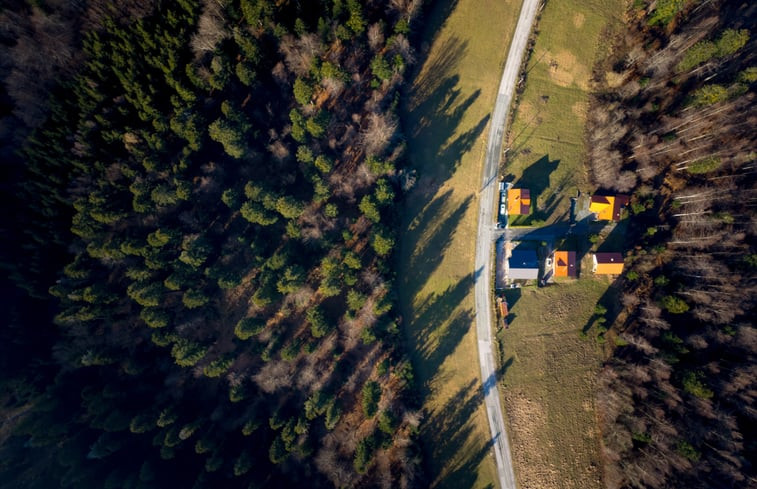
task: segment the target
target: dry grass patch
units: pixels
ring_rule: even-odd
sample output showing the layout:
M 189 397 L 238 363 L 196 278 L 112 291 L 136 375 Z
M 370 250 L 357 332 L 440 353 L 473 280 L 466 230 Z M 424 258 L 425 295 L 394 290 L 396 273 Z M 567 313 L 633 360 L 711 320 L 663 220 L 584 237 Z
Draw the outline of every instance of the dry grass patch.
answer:
M 580 29 L 583 25 L 586 19 L 585 15 L 583 13 L 577 12 L 573 17 L 573 24 L 575 28 Z
M 601 348 L 593 339 L 581 339 L 579 333 L 589 320 L 598 301 L 608 291 L 609 281 L 602 279 L 584 278 L 541 289 L 527 288 L 521 290 L 519 299 L 510 298 L 511 326 L 499 335 L 503 345 L 503 355 L 508 366 L 503 378 L 505 402 L 510 429 L 516 474 L 523 489 L 578 488 L 601 488 L 600 473 L 599 440 L 594 411 L 595 379 L 602 360 Z
M 588 102 L 584 101 L 578 101 L 572 105 L 571 110 L 576 116 L 582 120 L 585 120 L 588 112 Z
M 590 71 L 586 65 L 578 62 L 578 58 L 571 51 L 563 50 L 553 54 L 546 50 L 540 54 L 537 50 L 535 54 L 548 60 L 549 64 L 549 71 L 550 79 L 559 86 L 566 87 L 575 86 L 583 90 L 587 90 L 588 88 Z

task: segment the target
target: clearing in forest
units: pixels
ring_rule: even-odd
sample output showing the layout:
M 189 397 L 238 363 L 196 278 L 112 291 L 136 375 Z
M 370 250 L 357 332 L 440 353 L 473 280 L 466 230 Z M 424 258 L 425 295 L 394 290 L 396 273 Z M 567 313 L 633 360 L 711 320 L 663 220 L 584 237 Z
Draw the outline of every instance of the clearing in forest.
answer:
M 546 288 L 528 287 L 506 291 L 509 306 L 509 329 L 499 331 L 498 336 L 503 345 L 503 377 L 505 404 L 507 410 L 515 471 L 521 489 L 583 488 L 601 488 L 601 469 L 598 433 L 595 414 L 595 389 L 597 374 L 602 362 L 602 348 L 593 334 L 581 335 L 582 329 L 591 327 L 596 321 L 595 308 L 596 304 L 614 301 L 615 288 L 608 288 L 609 281 L 606 277 L 595 278 L 585 272 L 580 280 L 568 280 Z
M 444 0 L 436 2 L 426 21 L 424 52 L 419 53 L 420 65 L 404 102 L 403 120 L 412 168 L 417 169 L 418 181 L 405 201 L 397 270 L 405 332 L 412 354 L 426 414 L 421 433 L 427 474 L 433 487 L 492 487 L 497 481 L 482 393 L 473 315 L 473 273 L 478 205 L 477 199 L 485 150 L 485 136 L 511 37 L 521 5 L 517 0 Z
M 621 0 L 567 0 L 558 2 L 548 2 L 538 22 L 538 35 L 527 65 L 525 88 L 520 96 L 506 145 L 509 149 L 504 169 L 501 173 L 517 187 L 530 189 L 532 200 L 532 214 L 514 218 L 511 224 L 519 225 L 568 219 L 570 197 L 575 196 L 578 189 L 585 191 L 591 190 L 584 164 L 586 152 L 584 144 L 584 130 L 590 90 L 592 69 L 596 60 L 607 48 L 608 41 L 603 34 L 609 24 L 619 21 L 623 14 L 625 1 Z
M 509 290 L 509 329 L 498 334 L 502 347 L 504 393 L 516 475 L 521 489 L 600 488 L 602 472 L 595 409 L 595 383 L 603 356 L 596 333 L 601 324 L 593 317 L 597 303 L 612 307 L 616 293 L 608 278 L 592 276 L 590 268 L 584 267 L 578 280 L 569 279 L 543 289 L 531 287 Z M 604 31 L 623 16 L 624 1 L 568 0 L 561 2 L 547 2 L 538 24 L 538 35 L 527 66 L 528 72 L 507 143 L 510 149 L 502 174 L 517 187 L 530 189 L 533 204 L 531 215 L 516 217 L 511 224 L 533 224 L 568 220 L 570 201 L 578 189 L 587 192 L 593 191 L 585 165 L 584 135 L 592 68 L 599 57 L 605 54 L 608 41 Z

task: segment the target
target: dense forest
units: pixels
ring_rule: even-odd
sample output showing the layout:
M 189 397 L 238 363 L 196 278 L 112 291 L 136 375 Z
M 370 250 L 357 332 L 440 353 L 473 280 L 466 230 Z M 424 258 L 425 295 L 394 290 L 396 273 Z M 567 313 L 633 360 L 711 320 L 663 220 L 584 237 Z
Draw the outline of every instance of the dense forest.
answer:
M 755 164 L 755 91 L 757 72 L 754 26 L 757 12 L 754 2 L 661 0 L 652 2 L 636 1 L 628 13 L 627 29 L 612 36 L 613 55 L 596 68 L 595 80 L 602 88 L 593 100 L 588 135 L 592 175 L 599 186 L 632 194 L 628 242 L 635 244 L 627 256 L 627 270 L 621 281 L 621 302 L 616 310 L 615 347 L 600 376 L 598 400 L 607 488 L 748 488 L 757 484 L 757 405 L 757 330 L 755 324 L 757 297 L 757 182 Z
M 199 487 L 413 487 L 421 483 L 412 367 L 402 351 L 391 264 L 397 201 L 403 190 L 403 139 L 396 112 L 405 69 L 414 61 L 409 35 L 421 2 L 414 0 L 160 0 L 98 1 L 16 0 L 0 8 L 0 80 L 0 138 L 3 150 L 3 303 L 7 320 L 0 333 L 0 488 L 91 487 L 128 488 Z

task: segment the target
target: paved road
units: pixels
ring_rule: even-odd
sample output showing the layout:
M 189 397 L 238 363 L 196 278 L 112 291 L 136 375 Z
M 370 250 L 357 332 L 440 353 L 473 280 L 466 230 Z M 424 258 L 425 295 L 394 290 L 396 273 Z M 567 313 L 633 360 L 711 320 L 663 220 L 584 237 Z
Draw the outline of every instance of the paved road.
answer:
M 512 466 L 510 448 L 496 381 L 496 364 L 492 347 L 491 288 L 491 250 L 493 239 L 495 198 L 497 194 L 497 173 L 506 121 L 532 26 L 541 0 L 524 0 L 522 8 L 505 65 L 491 121 L 480 198 L 480 204 L 475 263 L 475 307 L 479 357 L 482 377 L 484 384 L 484 398 L 498 472 L 498 477 L 501 489 L 516 489 L 515 478 Z

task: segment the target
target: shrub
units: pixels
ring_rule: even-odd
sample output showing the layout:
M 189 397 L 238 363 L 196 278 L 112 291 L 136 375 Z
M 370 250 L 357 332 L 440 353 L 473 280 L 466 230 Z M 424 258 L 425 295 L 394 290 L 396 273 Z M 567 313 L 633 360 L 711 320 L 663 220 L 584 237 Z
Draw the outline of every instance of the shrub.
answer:
M 170 318 L 167 312 L 161 309 L 152 307 L 148 307 L 143 309 L 140 314 L 140 318 L 145 321 L 148 326 L 152 328 L 161 328 L 166 327 L 169 323 Z
M 684 57 L 677 66 L 677 71 L 682 72 L 687 71 L 713 58 L 718 53 L 718 49 L 714 42 L 706 40 L 696 43 L 684 53 Z
M 682 11 L 685 5 L 685 0 L 658 0 L 655 8 L 651 13 L 648 22 L 650 26 L 658 25 L 665 26 L 671 22 L 680 11 Z
M 676 446 L 676 451 L 681 455 L 693 462 L 698 462 L 701 457 L 701 453 L 697 450 L 689 443 L 685 441 L 680 441 Z
M 190 309 L 193 309 L 201 307 L 207 304 L 211 299 L 201 291 L 194 289 L 190 289 L 185 292 L 182 298 L 182 301 L 185 306 Z
M 327 334 L 331 329 L 331 325 L 326 320 L 322 311 L 317 305 L 309 309 L 306 314 L 306 317 L 310 325 L 312 337 L 319 338 Z
M 385 433 L 389 435 L 393 433 L 396 426 L 396 417 L 389 411 L 384 411 L 380 414 L 378 425 L 380 430 Z
M 294 96 L 297 102 L 301 105 L 305 105 L 309 104 L 312 98 L 314 91 L 313 87 L 309 83 L 302 79 L 298 77 L 295 81 L 293 87 Z
M 385 80 L 389 79 L 392 75 L 391 67 L 388 61 L 380 53 L 373 58 L 371 62 L 371 68 L 373 75 L 377 78 L 381 80 Z
M 172 348 L 171 353 L 174 358 L 177 365 L 184 367 L 192 367 L 204 357 L 207 352 L 208 348 L 196 342 L 183 338 L 177 338 L 177 339 Z
M 333 167 L 333 161 L 325 155 L 319 155 L 315 160 L 315 165 L 318 170 L 323 173 L 329 173 Z
M 697 107 L 703 107 L 727 100 L 730 96 L 728 89 L 722 85 L 714 84 L 706 85 L 693 92 L 692 99 L 692 104 Z
M 297 150 L 296 154 L 296 158 L 298 162 L 305 163 L 312 163 L 314 159 L 314 155 L 308 146 L 304 145 L 300 145 Z
M 683 389 L 687 392 L 697 397 L 704 399 L 711 399 L 715 393 L 703 383 L 704 375 L 700 372 L 687 372 L 684 376 L 682 380 Z
M 362 390 L 362 405 L 364 414 L 367 418 L 371 418 L 376 414 L 378 407 L 378 403 L 380 399 L 382 390 L 379 384 L 374 381 L 369 381 L 364 386 Z
M 688 304 L 683 300 L 677 297 L 671 296 L 669 295 L 664 297 L 661 302 L 662 307 L 672 314 L 680 314 L 684 313 L 689 310 Z
M 333 430 L 339 420 L 341 416 L 341 409 L 338 403 L 333 399 L 329 404 L 326 410 L 325 427 L 329 430 Z
M 380 214 L 378 208 L 373 200 L 370 196 L 364 196 L 361 201 L 359 205 L 360 210 L 366 218 L 375 223 L 378 223 L 380 220 Z
M 236 324 L 234 332 L 237 337 L 242 340 L 246 340 L 253 336 L 262 332 L 266 325 L 266 321 L 260 318 L 254 317 L 248 317 L 241 320 Z
M 666 276 L 662 275 L 658 276 L 654 279 L 654 284 L 658 286 L 663 287 L 669 284 L 669 280 Z
M 365 473 L 373 457 L 376 447 L 376 442 L 375 435 L 371 434 L 359 442 L 355 454 L 354 462 L 353 464 L 356 471 L 361 474 Z
M 696 174 L 701 174 L 710 172 L 715 170 L 720 167 L 721 161 L 719 157 L 711 156 L 704 158 L 700 159 L 693 162 L 688 165 L 687 170 L 689 173 Z
M 381 256 L 385 256 L 389 254 L 392 250 L 395 243 L 394 239 L 387 230 L 375 230 L 371 237 L 371 244 L 374 250 L 377 254 Z
M 213 378 L 221 377 L 220 376 L 227 371 L 233 362 L 233 356 L 228 356 L 219 358 L 211 362 L 203 368 L 203 374 L 208 377 Z
M 728 29 L 723 32 L 716 44 L 717 48 L 717 57 L 726 57 L 740 50 L 749 40 L 750 35 L 748 30 L 744 29 L 740 30 Z

